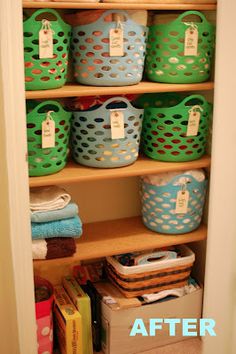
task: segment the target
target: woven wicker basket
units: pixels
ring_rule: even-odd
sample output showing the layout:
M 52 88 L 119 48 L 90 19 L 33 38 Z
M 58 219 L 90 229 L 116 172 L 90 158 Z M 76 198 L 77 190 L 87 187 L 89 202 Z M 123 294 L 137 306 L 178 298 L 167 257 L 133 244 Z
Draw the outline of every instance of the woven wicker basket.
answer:
M 180 258 L 154 262 L 149 264 L 134 266 L 123 266 L 113 257 L 107 257 L 106 268 L 108 276 L 112 283 L 128 298 L 139 296 L 146 294 L 158 292 L 165 290 L 182 287 L 187 284 L 195 258 L 194 253 L 186 246 L 183 245 L 179 247 L 181 254 Z

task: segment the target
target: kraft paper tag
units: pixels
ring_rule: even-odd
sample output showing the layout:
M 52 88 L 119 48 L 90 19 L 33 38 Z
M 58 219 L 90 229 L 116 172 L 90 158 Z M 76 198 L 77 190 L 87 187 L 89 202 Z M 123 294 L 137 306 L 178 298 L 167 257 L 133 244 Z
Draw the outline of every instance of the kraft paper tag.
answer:
M 123 31 L 121 28 L 117 28 L 115 29 L 111 29 L 109 33 L 110 40 L 110 44 L 109 51 L 110 56 L 123 56 L 124 54 L 124 38 Z
M 39 57 L 40 59 L 45 58 L 53 58 L 53 33 L 54 33 L 50 27 L 50 21 L 46 20 L 43 20 L 42 24 L 42 28 L 39 32 Z
M 111 135 L 111 138 L 114 139 L 120 139 L 125 137 L 124 122 L 124 116 L 123 112 L 119 111 L 111 111 L 110 114 Z
M 198 51 L 198 31 L 197 27 L 194 27 L 190 26 L 185 32 L 185 38 L 184 55 L 187 56 L 196 56 Z
M 178 214 L 186 214 L 187 212 L 189 197 L 189 192 L 186 190 L 181 190 L 177 193 L 176 206 L 175 213 Z
M 50 115 L 48 115 L 46 119 L 42 123 L 42 148 L 50 148 L 55 147 L 55 123 L 53 119 L 52 119 Z
M 189 116 L 187 130 L 186 136 L 197 136 L 199 128 L 200 118 L 201 117 L 201 113 L 197 111 L 190 111 Z

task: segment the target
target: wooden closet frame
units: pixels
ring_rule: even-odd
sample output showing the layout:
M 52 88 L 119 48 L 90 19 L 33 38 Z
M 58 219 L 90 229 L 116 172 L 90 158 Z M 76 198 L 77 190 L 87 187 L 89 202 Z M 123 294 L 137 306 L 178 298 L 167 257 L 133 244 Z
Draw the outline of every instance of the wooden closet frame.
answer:
M 235 177 L 236 172 L 235 163 L 236 148 L 234 140 L 236 133 L 236 120 L 234 116 L 235 87 L 234 78 L 236 50 L 233 46 L 234 42 L 234 13 L 236 13 L 236 5 L 234 0 L 219 0 L 218 9 L 218 20 L 216 61 L 214 122 L 209 212 L 204 305 L 204 317 L 215 318 L 219 331 L 216 338 L 204 338 L 204 354 L 228 354 L 232 332 L 232 300 L 230 296 L 234 290 L 232 280 L 233 274 L 233 248 L 236 231 L 235 205 L 236 189 Z M 14 285 L 11 290 L 15 294 L 16 313 L 15 322 L 18 328 L 16 337 L 19 342 L 18 353 L 23 354 L 37 354 L 35 328 L 33 287 L 33 274 L 29 212 L 28 208 L 29 196 L 28 189 L 29 185 L 26 155 L 27 151 L 25 121 L 24 65 L 23 54 L 22 18 L 22 5 L 20 0 L 0 0 L 0 67 L 2 79 L 0 83 L 0 90 L 3 100 L 3 112 L 1 129 L 5 132 L 6 143 L 0 159 L 6 159 L 6 168 L 0 173 L 8 176 L 8 186 L 9 218 L 10 234 L 1 236 L 9 237 L 11 241 L 11 251 L 5 254 L 6 259 L 10 259 L 13 266 Z M 135 8 L 157 9 L 162 7 L 149 6 L 143 3 L 141 7 L 136 4 Z M 73 6 L 73 8 L 97 8 L 96 4 Z M 24 6 L 42 7 L 46 4 L 34 2 Z M 46 6 L 63 8 L 62 3 L 58 4 L 50 3 Z M 98 7 L 119 8 L 114 4 L 107 4 Z M 175 5 L 169 6 L 163 4 L 163 8 L 173 9 Z M 135 7 L 122 5 L 122 9 Z M 204 9 L 203 5 L 198 5 L 196 9 Z M 185 10 L 186 6 L 180 5 L 179 9 Z M 28 98 L 33 98 L 31 93 L 27 92 Z M 5 262 L 3 257 L 0 262 Z

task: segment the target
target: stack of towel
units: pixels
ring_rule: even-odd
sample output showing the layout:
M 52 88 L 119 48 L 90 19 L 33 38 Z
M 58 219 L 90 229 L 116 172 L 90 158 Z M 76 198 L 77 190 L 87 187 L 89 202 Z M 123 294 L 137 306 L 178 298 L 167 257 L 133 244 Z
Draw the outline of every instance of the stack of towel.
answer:
M 71 196 L 62 188 L 55 186 L 50 186 L 48 187 L 43 187 L 35 188 L 30 191 L 30 206 L 31 218 L 33 259 L 48 259 L 72 256 L 76 250 L 75 238 L 81 237 L 82 231 L 82 224 L 78 214 L 78 207 L 75 203 L 71 202 Z

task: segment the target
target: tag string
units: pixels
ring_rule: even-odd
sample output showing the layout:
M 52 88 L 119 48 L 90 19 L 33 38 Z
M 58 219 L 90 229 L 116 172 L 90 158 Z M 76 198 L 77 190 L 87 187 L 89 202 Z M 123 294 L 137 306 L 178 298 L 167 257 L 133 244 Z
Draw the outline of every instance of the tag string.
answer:
M 50 110 L 52 111 L 48 111 L 46 117 L 46 121 L 52 120 L 53 122 L 53 116 L 52 118 L 51 113 L 54 113 L 54 111 Z
M 123 30 L 123 28 L 124 24 L 122 22 L 119 14 L 117 14 L 115 15 L 116 25 L 116 29 L 120 29 Z
M 198 110 L 202 112 L 205 110 L 199 105 L 195 105 L 193 106 L 192 106 L 190 110 L 189 109 L 188 113 L 196 112 Z
M 185 181 L 184 183 L 181 184 L 181 191 L 183 195 L 187 189 L 187 185 Z
M 54 34 L 56 33 L 52 30 L 51 26 L 51 22 L 49 20 L 45 19 L 43 19 L 42 22 L 42 27 L 41 29 L 46 31 L 50 31 Z
M 196 23 L 192 22 L 184 22 L 185 25 L 190 27 L 190 28 L 194 30 L 198 30 L 198 25 Z

